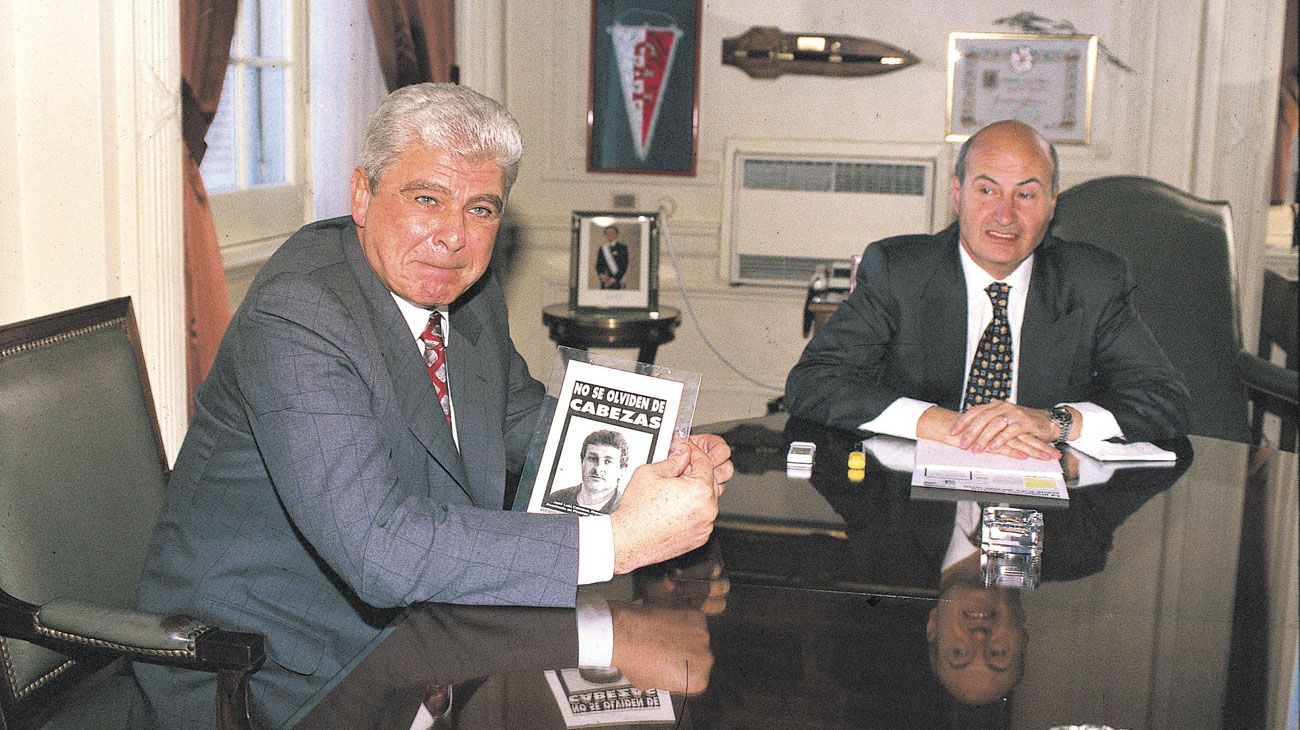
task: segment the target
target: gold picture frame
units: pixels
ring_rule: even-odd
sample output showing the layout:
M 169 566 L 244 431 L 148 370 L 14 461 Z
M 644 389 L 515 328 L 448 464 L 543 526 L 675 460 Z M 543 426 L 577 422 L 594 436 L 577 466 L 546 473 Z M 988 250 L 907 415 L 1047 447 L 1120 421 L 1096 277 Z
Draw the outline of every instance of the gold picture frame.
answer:
M 946 141 L 961 142 L 987 124 L 1004 119 L 1016 119 L 1031 125 L 1054 143 L 1086 145 L 1091 143 L 1093 98 L 1098 42 L 1097 35 L 1059 35 L 1051 34 L 954 32 L 949 35 L 946 120 Z

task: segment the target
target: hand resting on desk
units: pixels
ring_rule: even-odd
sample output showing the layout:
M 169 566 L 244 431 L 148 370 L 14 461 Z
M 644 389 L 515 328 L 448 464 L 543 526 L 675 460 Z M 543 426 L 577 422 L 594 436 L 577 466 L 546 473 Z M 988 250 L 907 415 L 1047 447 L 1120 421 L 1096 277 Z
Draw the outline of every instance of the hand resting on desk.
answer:
M 1015 458 L 1057 459 L 1061 454 L 1052 444 L 1060 431 L 1046 409 L 1031 409 L 1003 401 L 995 401 L 990 403 L 973 407 L 961 414 L 935 405 L 925 411 L 917 423 L 917 436 L 978 453 L 985 451 Z M 1076 434 L 1081 426 L 1082 415 L 1075 412 Z

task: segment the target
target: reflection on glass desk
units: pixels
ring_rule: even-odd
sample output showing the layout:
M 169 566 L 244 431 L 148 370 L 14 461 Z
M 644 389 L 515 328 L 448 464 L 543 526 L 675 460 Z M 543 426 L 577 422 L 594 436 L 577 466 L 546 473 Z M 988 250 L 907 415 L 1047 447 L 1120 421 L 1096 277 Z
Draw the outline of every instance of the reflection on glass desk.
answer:
M 1164 444 L 1179 456 L 1173 465 L 1119 468 L 1102 482 L 1078 486 L 1098 474 L 1073 473 L 1069 504 L 1042 509 L 1042 579 L 1033 591 L 983 585 L 977 560 L 961 550 L 961 502 L 913 496 L 907 465 L 868 451 L 865 473 L 850 475 L 847 455 L 861 446 L 862 434 L 831 431 L 776 415 L 710 427 L 731 441 L 738 471 L 722 500 L 718 528 L 709 544 L 688 556 L 582 591 L 584 602 L 604 607 L 613 626 L 614 681 L 622 693 L 556 692 L 556 677 L 577 677 L 578 637 L 575 610 L 424 605 L 410 610 L 308 702 L 299 714 L 300 727 L 409 727 L 425 698 L 441 696 L 439 728 L 565 728 L 562 706 L 582 707 L 594 697 L 640 697 L 653 687 L 671 708 L 673 721 L 617 727 L 750 728 L 1044 728 L 1089 724 L 1119 728 L 1269 728 L 1282 726 L 1296 678 L 1297 470 L 1295 456 L 1200 437 Z M 791 439 L 817 443 L 811 478 L 787 478 L 784 460 Z

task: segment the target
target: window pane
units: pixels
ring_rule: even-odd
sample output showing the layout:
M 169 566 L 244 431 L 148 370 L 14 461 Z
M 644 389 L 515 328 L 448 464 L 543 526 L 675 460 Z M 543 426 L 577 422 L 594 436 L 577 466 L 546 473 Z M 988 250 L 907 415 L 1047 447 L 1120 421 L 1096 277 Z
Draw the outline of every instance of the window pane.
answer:
M 241 41 L 237 46 L 243 58 L 254 58 L 278 60 L 284 60 L 285 48 L 285 24 L 283 0 L 248 0 L 240 7 L 240 25 L 237 31 Z
M 256 5 L 259 18 L 257 38 L 257 48 L 256 55 L 264 58 L 283 59 L 285 54 L 285 11 L 282 0 L 261 0 L 256 3 L 250 3 L 250 12 Z
M 279 184 L 285 182 L 286 157 L 285 136 L 286 117 L 285 84 L 285 71 L 281 68 L 254 68 L 246 68 L 247 142 L 249 185 Z
M 208 146 L 200 167 L 205 186 L 209 192 L 235 189 L 238 185 L 237 177 L 235 113 L 233 95 L 234 73 L 228 66 L 217 113 L 206 135 L 205 140 Z
M 259 10 L 260 0 L 245 0 L 238 3 L 237 24 L 231 47 L 232 58 L 242 59 L 258 55 L 259 34 L 258 29 L 260 21 Z

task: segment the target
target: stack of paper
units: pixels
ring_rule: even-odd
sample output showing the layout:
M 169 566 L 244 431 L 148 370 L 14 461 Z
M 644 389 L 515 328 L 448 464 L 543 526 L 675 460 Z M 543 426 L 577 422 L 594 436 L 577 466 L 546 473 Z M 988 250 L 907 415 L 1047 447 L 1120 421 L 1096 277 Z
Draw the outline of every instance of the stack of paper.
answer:
M 1068 500 L 1062 468 L 1058 460 L 1017 459 L 989 453 L 975 453 L 934 441 L 918 440 L 916 448 L 916 457 L 912 486 L 949 489 L 965 491 L 1000 493 L 1029 497 Z

